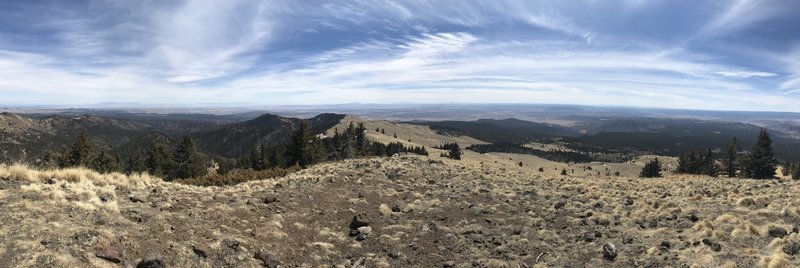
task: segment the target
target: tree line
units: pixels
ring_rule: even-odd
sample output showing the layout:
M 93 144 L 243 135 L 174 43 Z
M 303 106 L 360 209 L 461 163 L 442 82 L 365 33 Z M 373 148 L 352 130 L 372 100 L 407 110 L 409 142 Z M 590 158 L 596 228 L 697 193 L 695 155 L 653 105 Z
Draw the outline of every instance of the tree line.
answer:
M 576 163 L 587 163 L 592 161 L 592 157 L 590 155 L 583 153 L 569 151 L 553 150 L 543 150 L 531 148 L 516 144 L 500 143 L 495 144 L 477 144 L 469 146 L 465 148 L 482 154 L 490 152 L 496 152 L 520 154 L 525 154 L 537 156 L 548 160 L 567 163 L 571 162 Z
M 217 173 L 224 175 L 235 170 L 250 170 L 261 171 L 271 169 L 284 169 L 295 170 L 295 167 L 303 168 L 321 162 L 372 156 L 386 157 L 404 153 L 428 155 L 427 149 L 423 146 L 418 147 L 406 146 L 399 142 L 385 144 L 368 140 L 366 136 L 367 130 L 362 123 L 356 124 L 351 123 L 342 133 L 337 128 L 332 135 L 313 135 L 307 122 L 303 121 L 296 130 L 292 133 L 288 144 L 268 147 L 264 144 L 257 145 L 247 154 L 232 160 L 218 160 Z M 45 165 L 62 168 L 75 167 L 86 167 L 102 173 L 123 172 L 127 174 L 143 172 L 168 180 L 196 178 L 208 175 L 208 169 L 214 161 L 199 151 L 191 137 L 187 135 L 175 146 L 159 142 L 152 142 L 148 148 L 132 152 L 122 160 L 110 151 L 109 146 L 95 146 L 88 135 L 82 130 L 72 144 L 55 153 L 48 153 L 44 158 Z
M 435 149 L 445 150 L 449 152 L 445 153 L 444 152 L 439 155 L 442 157 L 447 157 L 456 160 L 461 160 L 462 152 L 460 147 L 459 144 L 454 142 L 455 143 L 442 143 L 444 144 L 438 146 L 434 146 Z
M 729 177 L 739 177 L 759 179 L 766 179 L 775 177 L 778 162 L 773 151 L 771 139 L 766 129 L 762 128 L 757 141 L 749 152 L 742 152 L 736 137 L 724 148 L 721 157 L 717 157 L 711 149 L 701 152 L 690 150 L 679 156 L 676 173 L 705 175 L 714 177 L 722 175 Z M 640 175 L 644 177 L 661 177 L 662 164 L 656 159 L 647 163 Z M 800 165 L 793 165 L 788 163 L 784 165 L 784 173 L 795 179 L 800 179 Z

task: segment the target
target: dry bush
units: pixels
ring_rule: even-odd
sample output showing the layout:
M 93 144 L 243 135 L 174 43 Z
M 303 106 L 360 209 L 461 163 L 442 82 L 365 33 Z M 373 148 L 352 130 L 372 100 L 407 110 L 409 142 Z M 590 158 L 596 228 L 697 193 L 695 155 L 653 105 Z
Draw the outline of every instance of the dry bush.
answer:
M 184 179 L 176 180 L 175 182 L 189 185 L 202 186 L 218 186 L 233 185 L 245 182 L 252 181 L 263 180 L 272 178 L 285 176 L 300 170 L 297 166 L 286 168 L 273 168 L 259 171 L 250 169 L 241 170 L 233 173 L 222 175 L 216 174 L 198 178 Z

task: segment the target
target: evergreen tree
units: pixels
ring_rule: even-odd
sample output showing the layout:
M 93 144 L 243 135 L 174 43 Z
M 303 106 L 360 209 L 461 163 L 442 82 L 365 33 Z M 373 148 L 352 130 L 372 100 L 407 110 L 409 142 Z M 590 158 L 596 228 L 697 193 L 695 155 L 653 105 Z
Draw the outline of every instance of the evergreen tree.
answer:
M 283 158 L 284 153 L 283 151 L 279 151 L 276 147 L 275 149 L 272 149 L 270 154 L 268 158 L 268 163 L 270 167 L 275 167 L 282 168 L 285 166 L 285 162 L 284 157 Z
M 288 165 L 298 165 L 304 168 L 311 164 L 312 164 L 312 149 L 311 143 L 312 139 L 307 122 L 303 121 L 297 131 L 296 130 L 291 139 L 291 144 L 287 147 Z
M 695 150 L 690 150 L 678 157 L 678 166 L 676 170 L 677 173 L 692 174 L 698 174 L 702 173 L 702 164 L 703 162 L 701 158 Z
M 776 169 L 777 161 L 774 156 L 772 148 L 772 141 L 766 130 L 762 128 L 757 142 L 743 164 L 743 172 L 746 177 L 758 179 L 765 179 L 774 177 Z
M 449 154 L 450 159 L 461 160 L 461 157 L 462 153 L 460 148 L 458 144 L 454 142 L 450 149 Z
M 174 174 L 173 178 L 194 178 L 204 176 L 207 172 L 202 156 L 198 153 L 191 137 L 187 135 L 182 140 L 180 144 L 176 148 L 173 160 L 175 165 Z
M 736 137 L 734 137 L 731 143 L 727 146 L 724 158 L 724 168 L 725 174 L 729 177 L 735 177 L 736 175 L 738 163 L 737 155 L 739 150 L 738 142 Z
M 119 161 L 116 155 L 111 154 L 107 148 L 102 148 L 96 156 L 93 161 L 91 167 L 94 170 L 100 173 L 106 173 L 115 172 L 120 170 Z
M 362 156 L 367 155 L 369 150 L 366 135 L 366 129 L 364 126 L 363 122 L 360 122 L 358 126 L 355 130 L 355 147 L 357 156 Z
M 713 156 L 711 149 L 708 149 L 705 157 L 703 157 L 702 162 L 702 168 L 701 173 L 708 176 L 714 177 L 718 176 L 719 170 L 719 169 Z
M 800 164 L 794 164 L 789 167 L 790 174 L 793 180 L 800 180 Z
M 654 160 L 647 162 L 643 168 L 640 173 L 640 177 L 649 178 L 660 177 L 662 176 L 661 172 L 662 168 L 661 164 L 658 159 L 659 158 L 655 158 Z
M 147 165 L 146 160 L 141 151 L 136 150 L 128 157 L 125 169 L 125 173 L 130 175 L 130 174 L 139 172 L 143 172 L 147 170 Z
M 563 175 L 567 175 L 567 170 L 563 168 L 562 169 L 562 170 L 560 174 Z
M 172 166 L 171 162 L 172 158 L 168 152 L 167 148 L 165 145 L 158 143 L 152 143 L 147 154 L 146 161 L 147 170 L 149 174 L 167 179 L 171 179 L 171 174 L 167 174 L 169 170 Z
M 83 131 L 81 131 L 75 140 L 70 149 L 65 162 L 64 166 L 69 167 L 73 166 L 77 166 L 90 167 L 94 159 L 94 149 L 90 140 L 87 134 Z
M 693 150 L 690 150 L 680 156 L 678 166 L 676 170 L 677 173 L 692 174 L 699 174 L 711 176 L 717 176 L 719 172 L 719 168 L 717 165 L 716 160 L 710 148 L 705 155 L 699 153 Z

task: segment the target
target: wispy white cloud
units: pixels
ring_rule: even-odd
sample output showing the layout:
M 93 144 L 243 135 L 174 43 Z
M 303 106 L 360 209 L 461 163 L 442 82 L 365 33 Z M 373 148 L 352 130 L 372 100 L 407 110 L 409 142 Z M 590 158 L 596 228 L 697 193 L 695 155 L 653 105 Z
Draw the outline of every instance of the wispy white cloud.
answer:
M 697 36 L 703 38 L 712 37 L 717 35 L 721 35 L 738 30 L 744 29 L 764 20 L 771 18 L 785 10 L 779 5 L 774 5 L 772 0 L 736 0 L 731 5 L 723 7 L 725 8 L 701 29 Z
M 768 72 L 750 71 L 719 71 L 714 73 L 727 77 L 738 78 L 764 77 L 772 77 L 777 76 L 777 74 Z
M 532 15 L 528 16 L 528 22 L 534 25 L 551 30 L 557 31 L 565 34 L 579 37 L 585 39 L 587 43 L 591 43 L 591 41 L 594 36 L 594 34 L 586 30 L 582 29 L 575 25 L 571 22 L 562 17 L 553 17 L 549 15 L 543 14 L 539 14 L 537 15 Z
M 796 91 L 800 93 L 800 59 L 781 50 L 744 44 L 742 50 L 725 37 L 751 31 L 757 24 L 786 15 L 785 3 L 778 0 L 701 1 L 690 4 L 659 0 L 495 1 L 364 0 L 315 2 L 282 0 L 268 1 L 247 0 L 117 1 L 96 0 L 91 6 L 64 10 L 37 25 L 27 39 L 48 41 L 17 43 L 18 33 L 4 35 L 4 20 L 0 17 L 0 91 L 9 102 L 57 102 L 86 103 L 106 101 L 181 102 L 337 103 L 350 102 L 527 102 L 650 105 L 660 107 L 724 109 L 728 104 L 743 109 L 765 109 L 766 105 L 776 105 L 775 109 L 798 110 Z M 676 4 L 691 13 L 678 19 L 659 13 L 660 7 L 675 9 Z M 718 44 L 730 50 L 698 48 L 697 44 Z M 759 36 L 757 42 L 764 38 L 784 38 L 771 46 L 799 38 Z M 684 38 L 703 40 L 695 44 L 670 41 Z M 662 31 L 671 38 L 653 38 Z M 719 13 L 704 13 L 714 7 Z
M 149 59 L 157 62 L 164 61 L 168 82 L 189 82 L 220 77 L 241 71 L 255 64 L 257 48 L 264 45 L 270 35 L 271 26 L 267 19 L 266 4 L 247 1 L 226 1 L 190 0 L 174 12 L 156 17 L 158 28 L 155 41 L 157 45 Z

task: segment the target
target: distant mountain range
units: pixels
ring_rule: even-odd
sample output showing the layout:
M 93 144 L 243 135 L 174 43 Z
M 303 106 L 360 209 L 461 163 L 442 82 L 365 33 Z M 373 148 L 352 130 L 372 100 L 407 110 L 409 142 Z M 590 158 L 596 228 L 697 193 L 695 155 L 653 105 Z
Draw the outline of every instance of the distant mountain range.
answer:
M 169 145 L 184 135 L 189 135 L 196 139 L 197 146 L 203 153 L 220 158 L 232 158 L 247 153 L 258 145 L 276 146 L 288 141 L 289 136 L 299 125 L 302 119 L 265 114 L 253 119 L 233 123 L 225 120 L 212 120 L 193 114 L 156 116 L 152 117 L 134 116 L 124 119 L 93 115 L 70 116 L 54 115 L 27 116 L 9 113 L 0 113 L 0 161 L 8 163 L 13 162 L 32 162 L 41 157 L 47 152 L 56 152 L 69 145 L 81 131 L 85 131 L 96 145 L 109 147 L 112 152 L 124 155 L 136 150 L 146 150 L 153 141 Z M 345 115 L 322 114 L 307 120 L 315 133 L 320 133 L 337 124 Z
M 12 113 L 0 113 L 0 162 L 34 162 L 48 151 L 55 152 L 70 144 L 81 130 L 86 131 L 96 145 L 108 146 L 112 151 L 123 157 L 136 150 L 145 150 L 154 142 L 170 145 L 185 135 L 190 135 L 202 153 L 220 160 L 237 158 L 247 154 L 258 145 L 267 147 L 284 146 L 303 119 L 272 114 L 257 113 L 252 111 L 228 114 L 198 113 L 159 113 L 119 110 L 101 110 L 91 114 L 78 114 L 88 110 L 59 110 L 49 114 L 41 112 L 24 114 Z M 594 116 L 588 114 L 585 107 L 572 111 L 562 106 L 541 107 L 544 117 L 555 111 L 570 111 L 574 115 L 557 116 L 538 122 L 513 118 L 464 120 L 441 120 L 413 121 L 412 124 L 427 126 L 440 134 L 471 137 L 494 144 L 510 144 L 521 146 L 530 142 L 551 143 L 556 142 L 568 144 L 574 150 L 590 152 L 641 154 L 649 153 L 675 156 L 687 150 L 722 150 L 736 135 L 742 150 L 748 150 L 754 142 L 761 127 L 769 128 L 777 156 L 784 160 L 800 161 L 800 126 L 796 122 L 765 119 L 751 121 L 734 121 L 718 119 L 636 116 L 627 110 L 612 116 L 605 112 Z M 346 116 L 342 114 L 324 113 L 307 118 L 313 133 L 321 133 L 338 124 Z M 794 116 L 790 113 L 775 113 L 776 116 Z M 523 112 L 523 116 L 532 116 Z

